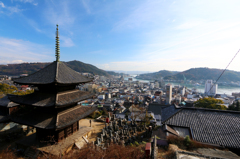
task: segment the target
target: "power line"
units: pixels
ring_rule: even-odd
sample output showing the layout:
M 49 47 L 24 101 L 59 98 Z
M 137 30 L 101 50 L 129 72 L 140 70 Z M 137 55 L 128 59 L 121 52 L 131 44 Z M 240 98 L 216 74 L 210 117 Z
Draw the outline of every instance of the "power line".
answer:
M 237 55 L 240 51 L 240 48 L 231 60 L 226 67 L 222 72 L 214 84 L 214 85 L 211 86 L 211 89 L 206 93 L 208 94 L 211 90 L 213 87 L 218 81 L 224 73 L 228 67 Z

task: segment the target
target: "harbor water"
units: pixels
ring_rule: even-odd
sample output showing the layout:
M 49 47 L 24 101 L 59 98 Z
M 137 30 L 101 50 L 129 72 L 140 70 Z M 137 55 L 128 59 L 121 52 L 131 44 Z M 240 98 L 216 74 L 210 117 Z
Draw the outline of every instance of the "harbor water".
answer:
M 166 82 L 165 80 L 165 84 L 168 84 L 169 83 L 173 85 L 174 86 L 183 86 L 183 85 L 189 89 L 191 89 L 196 88 L 198 92 L 203 93 L 204 93 L 205 87 L 205 85 L 204 84 L 198 85 L 190 84 L 186 84 L 175 82 Z M 220 94 L 225 94 L 232 95 L 233 92 L 240 92 L 240 87 L 228 86 L 218 86 L 218 88 L 217 93 Z M 128 78 L 132 78 L 133 81 L 148 82 L 148 83 L 152 81 L 148 80 L 146 80 L 138 79 L 134 78 L 137 76 L 135 75 L 130 76 L 132 77 L 126 77 L 125 80 L 128 80 Z

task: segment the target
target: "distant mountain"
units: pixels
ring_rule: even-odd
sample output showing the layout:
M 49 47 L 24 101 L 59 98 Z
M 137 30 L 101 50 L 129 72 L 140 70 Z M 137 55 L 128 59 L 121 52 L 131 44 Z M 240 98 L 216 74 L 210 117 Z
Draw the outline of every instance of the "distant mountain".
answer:
M 219 77 L 223 70 L 221 69 L 202 68 L 191 68 L 191 69 L 181 72 L 178 73 L 174 75 L 170 75 L 163 78 L 166 80 L 184 80 L 184 75 L 186 79 L 187 80 L 206 80 L 208 79 L 217 80 L 218 76 Z M 230 70 L 226 70 L 224 74 L 223 74 L 219 80 L 220 81 L 230 82 L 231 81 L 240 81 L 240 72 Z
M 16 64 L 0 65 L 0 75 L 17 76 L 21 74 L 31 74 L 45 67 L 51 63 L 23 63 L 21 64 Z M 88 72 L 97 75 L 109 76 L 109 74 L 105 71 L 100 69 L 95 66 L 78 61 L 74 60 L 76 61 L 73 61 L 65 62 L 67 66 L 78 72 Z
M 75 60 L 73 61 L 66 62 L 67 65 L 74 70 L 78 72 L 87 72 L 92 73 L 96 75 L 110 76 L 109 75 L 106 71 L 105 71 L 96 67 L 96 66 L 89 64 L 88 64 L 78 61 Z
M 164 76 L 169 76 L 174 75 L 180 72 L 176 71 L 170 71 L 166 70 L 162 70 L 157 72 L 151 73 L 149 73 L 141 74 L 135 77 L 138 79 L 153 80 L 161 80 L 159 79 L 166 77 Z

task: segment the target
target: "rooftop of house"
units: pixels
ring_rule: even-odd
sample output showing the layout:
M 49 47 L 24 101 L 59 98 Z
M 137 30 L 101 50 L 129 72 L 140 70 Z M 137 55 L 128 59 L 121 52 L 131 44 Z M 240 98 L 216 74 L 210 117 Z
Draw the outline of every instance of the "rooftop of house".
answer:
M 197 108 L 182 108 L 166 120 L 165 119 L 164 124 L 167 124 L 171 126 L 185 127 L 189 127 L 191 130 L 193 139 L 200 142 L 214 144 L 230 148 L 240 148 L 240 112 L 234 111 L 229 111 L 209 109 Z
M 178 106 L 174 104 L 175 105 L 166 106 L 168 107 L 163 107 L 161 111 L 161 116 L 162 122 L 163 122 L 173 115 L 177 112 L 181 110 L 180 108 L 182 108 Z

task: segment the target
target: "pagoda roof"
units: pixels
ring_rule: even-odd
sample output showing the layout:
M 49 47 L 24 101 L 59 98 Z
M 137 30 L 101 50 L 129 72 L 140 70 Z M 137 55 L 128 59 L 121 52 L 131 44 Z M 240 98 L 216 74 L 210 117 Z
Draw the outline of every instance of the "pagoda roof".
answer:
M 94 112 L 97 108 L 98 107 L 92 106 L 93 107 L 77 105 L 69 109 L 67 109 L 55 112 L 47 111 L 39 111 L 39 109 L 33 109 L 29 111 L 26 111 L 18 112 L 10 116 L 11 121 L 21 124 L 44 129 L 53 129 L 58 130 L 70 125 L 87 116 Z
M 12 80 L 15 82 L 15 83 L 27 85 L 35 85 L 52 84 L 69 85 L 74 84 L 87 83 L 92 81 L 93 79 L 87 77 L 82 75 L 78 72 L 75 71 L 70 68 L 63 62 L 53 61 L 55 62 L 53 62 L 44 68 L 28 76 L 17 78 Z
M 55 108 L 63 107 L 75 104 L 80 101 L 91 98 L 95 95 L 93 94 L 85 91 L 81 91 L 77 89 L 73 89 L 75 90 L 71 90 L 57 93 L 48 93 L 37 91 L 33 92 L 35 93 L 24 95 L 8 95 L 9 99 L 14 102 L 19 104 L 26 105 L 41 107 L 51 107 L 55 106 Z
M 13 107 L 19 105 L 15 103 L 10 101 L 8 98 L 8 96 L 4 96 L 4 97 L 0 99 L 0 106 L 3 107 L 7 107 L 8 108 Z
M 9 122 L 10 117 L 8 116 L 10 115 L 4 115 L 0 113 L 0 123 L 4 123 Z

